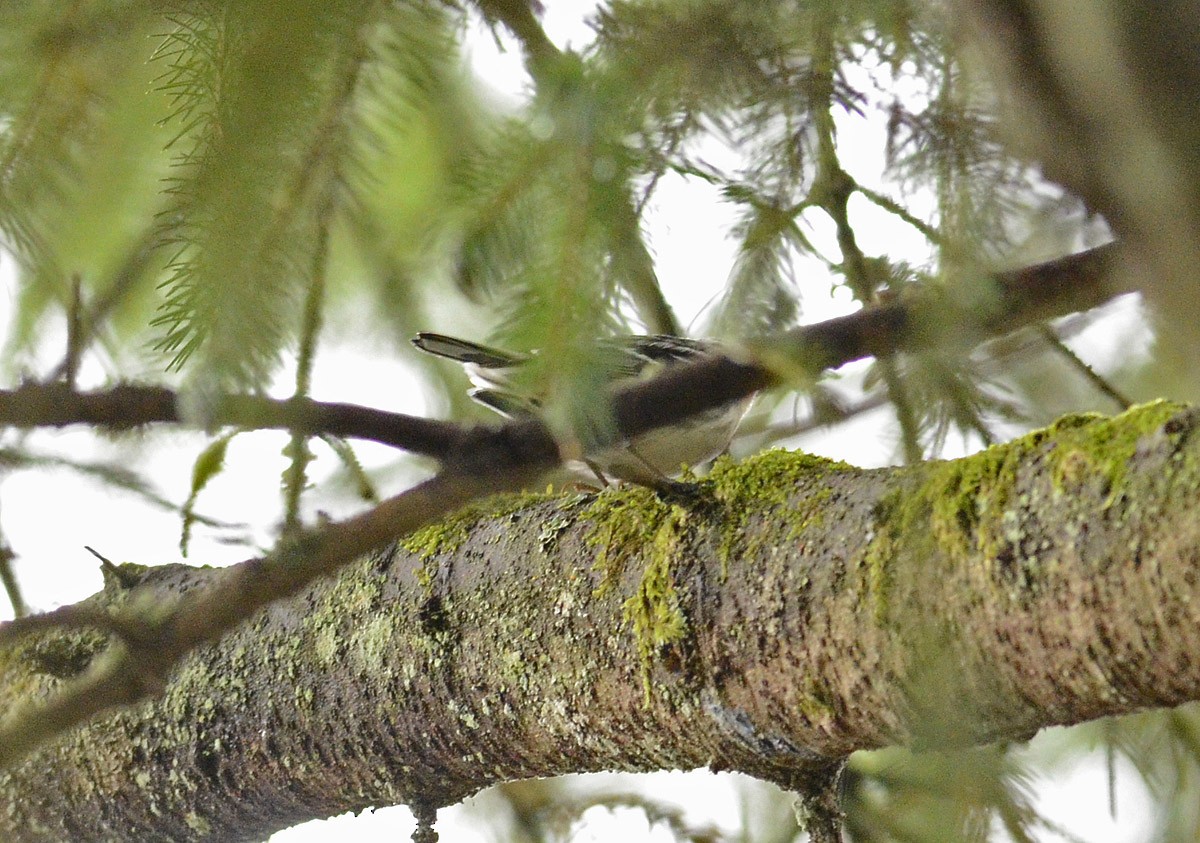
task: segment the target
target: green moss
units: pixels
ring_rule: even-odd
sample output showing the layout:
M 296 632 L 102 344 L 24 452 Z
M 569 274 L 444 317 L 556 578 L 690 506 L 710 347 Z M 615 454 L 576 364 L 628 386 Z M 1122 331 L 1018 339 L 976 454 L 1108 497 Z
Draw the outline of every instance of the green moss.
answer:
M 656 534 L 659 526 L 669 513 L 670 507 L 650 490 L 641 487 L 618 490 L 607 490 L 597 495 L 589 507 L 583 510 L 580 517 L 591 525 L 584 536 L 584 544 L 596 551 L 592 568 L 603 575 L 595 596 L 604 597 L 614 587 L 627 560 L 640 553 L 648 536 Z
M 442 519 L 418 529 L 399 540 L 399 546 L 425 562 L 443 554 L 453 554 L 472 534 L 473 530 L 479 522 L 508 516 L 533 504 L 550 499 L 551 495 L 544 493 L 514 493 L 494 495 L 464 507 Z M 432 573 L 424 567 L 417 572 L 417 578 L 426 589 L 432 581 Z
M 1069 416 L 1059 420 L 1052 429 L 1055 433 L 1057 457 L 1053 471 L 1056 489 L 1066 490 L 1085 479 L 1088 472 L 1102 474 L 1108 487 L 1105 509 L 1124 494 L 1129 464 L 1143 436 L 1160 428 L 1172 417 L 1186 409 L 1186 405 L 1165 401 L 1157 401 L 1135 407 L 1118 416 L 1109 418 L 1092 414 L 1084 416 Z
M 804 453 L 774 449 L 739 462 L 726 457 L 719 459 L 702 483 L 722 506 L 722 536 L 718 549 L 723 576 L 727 575 L 729 561 L 737 556 L 757 554 L 764 542 L 779 537 L 760 530 L 748 539 L 751 519 L 769 509 L 786 527 L 785 540 L 797 540 L 808 528 L 820 526 L 833 489 L 822 486 L 801 499 L 796 490 L 810 486 L 812 480 L 835 472 L 856 470 L 847 464 Z
M 833 492 L 825 486 L 802 498 L 796 491 L 812 485 L 812 479 L 839 470 L 854 470 L 845 464 L 797 452 L 773 450 L 739 463 L 724 457 L 700 483 L 697 511 L 668 503 L 648 489 L 628 489 L 600 493 L 580 516 L 591 525 L 584 537 L 585 544 L 595 550 L 594 569 L 602 574 L 595 595 L 602 598 L 615 588 L 630 560 L 642 562 L 642 573 L 634 593 L 623 603 L 623 618 L 632 627 L 642 668 L 644 688 L 649 699 L 651 665 L 660 648 L 681 640 L 688 631 L 671 572 L 692 517 L 712 517 L 715 502 L 722 537 L 719 547 L 723 573 L 734 556 L 756 552 L 763 542 L 779 540 L 778 531 L 759 530 L 751 539 L 746 538 L 751 519 L 767 510 L 774 523 L 783 523 L 786 538 L 795 539 L 821 519 L 823 507 Z
M 650 544 L 648 560 L 638 587 L 632 596 L 625 601 L 622 608 L 624 619 L 632 626 L 637 644 L 646 703 L 650 702 L 650 667 L 660 648 L 682 639 L 687 632 L 687 624 L 680 607 L 671 572 L 671 565 L 684 531 L 688 513 L 679 506 L 672 506 L 668 515 L 661 521 Z
M 478 522 L 505 517 L 536 503 L 550 499 L 554 496 L 543 493 L 513 493 L 494 495 L 466 506 L 439 521 L 425 526 L 402 538 L 399 543 L 402 548 L 425 559 L 444 553 L 453 553 L 465 542 Z
M 1026 465 L 1033 450 L 1044 449 L 1055 491 L 1062 493 L 1100 476 L 1107 490 L 1106 509 L 1123 493 L 1128 467 L 1141 437 L 1159 428 L 1183 406 L 1161 401 L 1136 407 L 1114 418 L 1089 413 L 1065 416 L 1050 427 L 1030 433 L 1005 445 L 992 447 L 972 457 L 940 464 L 928 479 L 926 495 L 932 502 L 932 530 L 940 546 L 957 556 L 974 549 L 992 555 L 1004 538 L 1006 514 L 1011 505 L 1019 467 Z
M 601 581 L 596 590 L 596 597 L 604 597 L 616 586 L 627 562 L 633 559 L 644 559 L 642 575 L 634 592 L 622 605 L 623 618 L 632 627 L 641 665 L 643 683 L 647 704 L 650 697 L 650 669 L 660 648 L 683 639 L 687 628 L 671 573 L 672 564 L 686 529 L 687 511 L 680 506 L 668 504 L 647 488 L 602 492 L 580 516 L 592 525 L 584 537 L 584 544 L 596 550 L 593 567 L 601 573 Z
M 865 584 L 875 596 L 877 618 L 886 614 L 892 562 L 901 552 L 915 558 L 939 556 L 957 564 L 976 554 L 993 560 L 1005 545 L 1021 545 L 1016 508 L 1030 503 L 1014 499 L 1019 470 L 1032 468 L 1036 460 L 1044 461 L 1042 470 L 1048 470 L 1055 494 L 1069 494 L 1073 488 L 1099 480 L 1105 484 L 1107 508 L 1124 493 L 1129 464 L 1142 437 L 1156 430 L 1185 407 L 1162 401 L 1139 406 L 1113 418 L 1092 414 L 1065 415 L 1053 425 L 962 459 L 913 467 L 907 481 L 877 504 L 875 534 L 863 560 L 868 568 Z
M 798 451 L 771 449 L 739 462 L 725 456 L 718 459 L 709 474 L 702 482 L 720 501 L 751 501 L 781 505 L 786 503 L 797 485 L 812 478 L 836 471 L 855 471 L 849 464 Z

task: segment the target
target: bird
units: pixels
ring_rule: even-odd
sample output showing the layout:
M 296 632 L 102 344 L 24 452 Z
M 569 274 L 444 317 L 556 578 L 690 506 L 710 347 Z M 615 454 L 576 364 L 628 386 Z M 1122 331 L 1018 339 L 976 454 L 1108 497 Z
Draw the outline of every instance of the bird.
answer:
M 568 474 L 577 480 L 591 475 L 606 487 L 612 478 L 662 490 L 677 490 L 679 485 L 670 480 L 688 467 L 700 465 L 726 450 L 753 397 L 716 408 L 615 444 L 584 451 L 580 460 L 568 462 Z M 411 341 L 418 350 L 461 363 L 473 387 L 468 393 L 473 400 L 507 418 L 541 417 L 543 405 L 539 397 L 528 393 L 528 384 L 520 379 L 521 369 L 536 359 L 537 352 L 517 353 L 438 333 L 421 332 Z M 619 336 L 597 340 L 598 355 L 607 362 L 610 389 L 654 376 L 668 367 L 722 353 L 722 347 L 713 341 L 659 334 Z M 575 439 L 587 441 L 587 435 L 576 435 Z

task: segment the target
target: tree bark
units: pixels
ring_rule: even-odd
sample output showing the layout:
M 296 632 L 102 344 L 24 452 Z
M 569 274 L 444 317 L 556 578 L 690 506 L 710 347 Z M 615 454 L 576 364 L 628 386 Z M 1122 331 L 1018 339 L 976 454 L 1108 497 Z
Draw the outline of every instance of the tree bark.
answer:
M 642 489 L 492 499 L 257 614 L 238 631 L 184 660 L 159 699 L 94 721 L 48 745 L 0 777 L 0 838 L 7 840 L 254 840 L 308 818 L 402 802 L 427 812 L 499 781 L 597 770 L 736 769 L 804 791 L 853 750 L 898 743 L 941 747 L 1027 737 L 1039 728 L 1200 698 L 1200 583 L 1194 570 L 1200 542 L 1195 502 L 1200 480 L 1200 412 L 1159 402 L 1116 417 L 1079 416 L 967 459 L 869 471 L 780 450 L 716 468 L 690 499 L 667 502 Z M 35 703 L 106 658 L 99 633 L 59 632 L 24 641 L 2 654 L 4 710 Z M 144 571 L 137 589 L 114 581 L 96 601 L 146 607 L 207 583 L 218 572 L 173 565 Z

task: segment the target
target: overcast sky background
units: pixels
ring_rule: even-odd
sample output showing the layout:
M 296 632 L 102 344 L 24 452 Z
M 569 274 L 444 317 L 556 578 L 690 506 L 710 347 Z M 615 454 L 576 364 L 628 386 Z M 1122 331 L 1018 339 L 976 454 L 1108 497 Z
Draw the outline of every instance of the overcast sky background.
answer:
M 152 564 L 177 560 L 180 523 L 177 514 L 149 508 L 136 498 L 88 483 L 66 469 L 0 474 L 0 530 L 19 555 L 17 573 L 29 603 L 38 610 L 74 602 L 102 588 L 97 562 L 82 547 L 88 544 L 114 560 Z M 647 211 L 647 228 L 664 288 L 684 325 L 693 323 L 723 284 L 736 252 L 726 233 L 732 217 L 713 186 L 666 175 Z M 1119 765 L 1120 797 L 1117 823 L 1109 816 L 1105 768 L 1088 760 L 1039 783 L 1038 809 L 1086 841 L 1141 841 L 1150 829 L 1144 788 L 1128 764 Z M 230 469 L 207 488 L 198 508 L 207 515 L 254 524 L 253 539 L 266 547 L 280 515 L 279 481 L 286 435 L 258 431 L 235 438 L 227 457 Z M 352 402 L 419 415 L 431 412 L 415 379 L 403 369 L 405 362 L 366 343 L 357 348 L 323 352 L 317 357 L 312 395 L 319 400 Z M 612 778 L 615 787 L 644 787 L 647 794 L 683 805 L 694 824 L 714 823 L 732 832 L 739 827 L 739 795 L 732 776 L 700 772 Z M 861 415 L 831 433 L 804 437 L 803 448 L 864 467 L 896 461 L 896 441 L 884 428 L 892 418 L 887 409 Z M 395 841 L 407 839 L 414 823 L 406 808 L 394 808 L 303 825 L 272 836 L 271 843 L 313 843 L 336 840 Z M 865 201 L 852 201 L 851 211 L 866 252 L 922 263 L 928 259 L 927 245 L 914 231 Z M 177 502 L 187 498 L 192 462 L 206 440 L 196 433 L 172 433 L 140 456 L 164 495 Z M 470 40 L 471 64 L 503 100 L 519 101 L 527 81 L 518 51 L 500 52 L 491 35 L 479 29 Z M 894 194 L 894 187 L 882 183 L 884 117 L 875 132 L 841 132 L 838 146 L 848 169 L 865 184 Z M 640 812 L 609 813 L 593 812 L 575 840 L 668 841 L 668 832 L 648 828 Z M 581 46 L 591 37 L 583 16 L 595 6 L 587 0 L 553 0 L 542 21 L 549 35 L 560 46 Z M 497 803 L 485 794 L 463 807 L 441 811 L 439 830 L 445 843 L 493 840 L 474 819 L 495 814 Z M 1099 347 L 1088 338 L 1106 336 L 1105 353 L 1119 353 L 1110 337 L 1119 330 L 1132 337 L 1123 354 L 1146 344 L 1136 333 L 1137 309 L 1126 301 L 1072 342 L 1078 349 Z M 25 441 L 48 452 L 103 457 L 108 447 L 84 429 L 31 433 Z M 226 545 L 209 531 L 197 530 L 189 562 L 228 565 L 247 558 L 246 545 Z M 854 309 L 848 296 L 823 292 L 804 298 L 804 322 L 818 322 Z M 832 224 L 814 214 L 808 234 L 826 255 L 838 255 Z M 395 453 L 383 446 L 356 442 L 356 449 L 367 469 L 395 463 Z M 16 297 L 11 261 L 0 259 L 0 306 Z M 312 476 L 317 483 L 337 472 L 338 464 L 318 446 Z M 812 259 L 796 273 L 828 274 L 821 262 Z M 950 440 L 947 457 L 974 446 Z M 382 491 L 390 495 L 416 478 L 415 474 Z M 736 155 L 713 144 L 711 157 Z M 292 382 L 285 374 L 280 395 L 287 395 Z M 1045 835 L 1042 843 L 1056 843 L 1066 837 Z M 452 323 L 428 327 L 452 332 Z M 1037 741 L 1057 740 L 1052 730 Z M 0 618 L 12 617 L 5 602 Z M 1090 358 L 1102 370 L 1106 360 Z M 380 395 L 380 383 L 393 386 Z M 1 443 L 13 434 L 0 432 Z

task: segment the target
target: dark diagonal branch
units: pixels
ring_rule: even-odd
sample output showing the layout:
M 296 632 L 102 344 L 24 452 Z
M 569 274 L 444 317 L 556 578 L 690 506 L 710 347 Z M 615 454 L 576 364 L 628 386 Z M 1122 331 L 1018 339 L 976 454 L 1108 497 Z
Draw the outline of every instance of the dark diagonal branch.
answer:
M 1099 305 L 1134 288 L 1121 284 L 1116 272 L 1118 245 L 1111 244 L 1049 262 L 995 275 L 986 287 L 987 300 L 958 301 L 926 295 L 867 307 L 853 314 L 794 329 L 747 350 L 745 361 L 719 356 L 668 369 L 660 376 L 625 388 L 615 398 L 615 414 L 620 432 L 628 438 L 746 396 L 787 380 L 808 381 L 824 370 L 868 357 L 949 345 L 967 348 L 983 339 L 1027 325 Z
M 626 388 L 615 396 L 615 415 L 620 435 L 631 437 L 739 399 L 791 379 L 810 379 L 825 370 L 859 359 L 952 344 L 964 347 L 1022 326 L 1097 306 L 1134 288 L 1117 283 L 1118 245 L 1111 244 L 1049 262 L 994 275 L 984 298 L 960 301 L 928 294 L 864 308 L 854 314 L 794 329 L 753 347 L 736 357 L 714 357 L 670 368 L 661 375 Z M 279 400 L 253 396 L 226 396 L 215 409 L 211 423 L 255 429 L 267 428 L 371 440 L 442 460 L 462 453 L 461 444 L 470 431 L 462 425 L 342 403 L 325 403 L 303 399 Z M 182 423 L 177 394 L 168 388 L 123 384 L 101 392 L 79 393 L 62 384 L 27 384 L 15 390 L 0 391 L 0 425 L 22 428 L 88 424 L 108 429 L 128 429 L 152 423 Z

